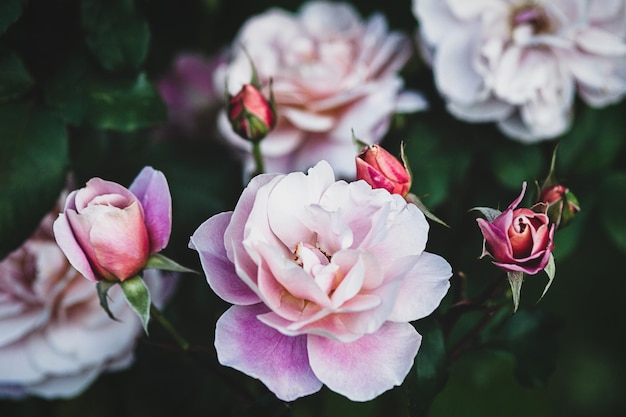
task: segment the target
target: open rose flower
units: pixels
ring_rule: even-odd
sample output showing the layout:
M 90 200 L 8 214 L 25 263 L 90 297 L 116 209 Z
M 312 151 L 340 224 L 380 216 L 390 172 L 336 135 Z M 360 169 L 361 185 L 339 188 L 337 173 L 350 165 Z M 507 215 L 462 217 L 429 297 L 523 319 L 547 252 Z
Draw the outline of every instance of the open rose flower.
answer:
M 261 143 L 267 172 L 280 173 L 304 171 L 322 159 L 328 160 L 340 177 L 355 178 L 354 158 L 358 150 L 352 141 L 351 132 L 354 128 L 362 140 L 370 144 L 379 141 L 387 131 L 392 114 L 397 111 L 408 112 L 419 110 L 426 105 L 417 93 L 403 92 L 403 82 L 398 73 L 412 54 L 410 37 L 388 30 L 384 16 L 376 14 L 364 22 L 350 4 L 315 1 L 304 4 L 297 14 L 275 8 L 248 20 L 241 29 L 232 46 L 233 58 L 226 72 L 229 94 L 234 95 L 252 78 L 251 59 L 254 64 L 262 88 L 267 88 L 271 77 L 278 115 L 277 127 Z M 250 144 L 234 133 L 224 113 L 218 123 L 222 133 L 230 143 L 244 153 L 248 173 L 254 169 Z
M 477 221 L 484 237 L 482 257 L 487 255 L 494 258 L 494 264 L 508 272 L 521 272 L 533 275 L 544 269 L 548 263 L 554 246 L 553 239 L 555 228 L 545 213 L 547 206 L 543 204 L 538 205 L 535 210 L 526 208 L 517 208 L 522 199 L 526 189 L 526 183 L 524 183 L 521 194 L 509 206 L 506 210 L 490 221 L 480 218 Z
M 136 275 L 145 265 L 150 255 L 160 251 L 167 245 L 171 230 L 171 199 L 168 185 L 163 173 L 146 166 L 136 178 L 128 189 L 116 183 L 96 178 L 89 180 L 84 188 L 76 190 L 69 194 L 65 204 L 65 208 L 54 223 L 54 234 L 58 244 L 74 267 L 87 278 L 92 281 L 107 280 L 116 280 L 123 281 Z
M 402 382 L 410 369 L 422 338 L 409 322 L 429 315 L 438 305 L 448 290 L 451 267 L 442 257 L 424 251 L 429 227 L 421 211 L 401 197 L 382 189 L 373 189 L 363 181 L 352 182 L 336 181 L 331 166 L 324 160 L 307 172 L 256 176 L 244 191 L 233 212 L 220 213 L 207 220 L 192 235 L 190 246 L 198 251 L 209 285 L 221 298 L 235 305 L 225 312 L 217 322 L 215 341 L 219 362 L 259 379 L 282 400 L 289 401 L 318 391 L 323 385 L 355 401 L 367 401 Z
M 119 321 L 112 321 L 100 306 L 98 295 L 92 283 L 86 280 L 69 263 L 52 236 L 52 221 L 59 211 L 47 216 L 34 236 L 0 262 L 0 397 L 18 398 L 29 395 L 51 398 L 76 396 L 85 389 L 103 372 L 122 370 L 133 362 L 133 351 L 137 340 L 142 334 L 141 323 L 126 302 L 118 285 L 109 292 L 109 308 Z M 173 280 L 161 278 L 160 271 L 149 270 L 144 276 L 155 304 L 161 307 L 170 291 Z
M 413 0 L 413 10 L 419 22 L 421 39 L 425 47 L 426 56 L 433 66 L 436 85 L 447 101 L 448 109 L 459 118 L 474 122 L 494 121 L 506 135 L 528 143 L 553 138 L 565 132 L 570 126 L 574 100 L 576 91 L 587 104 L 597 107 L 618 101 L 626 92 L 626 0 L 599 0 L 579 1 L 555 0 Z

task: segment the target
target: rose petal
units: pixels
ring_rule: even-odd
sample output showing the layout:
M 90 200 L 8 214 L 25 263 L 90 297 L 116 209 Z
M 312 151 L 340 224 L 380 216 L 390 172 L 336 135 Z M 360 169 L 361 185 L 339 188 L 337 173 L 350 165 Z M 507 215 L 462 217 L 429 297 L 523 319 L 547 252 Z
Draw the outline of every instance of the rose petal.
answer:
M 266 312 L 266 308 L 260 305 L 253 306 L 233 306 L 222 315 L 216 325 L 215 344 L 219 362 L 223 365 L 234 368 L 252 377 L 260 379 L 277 397 L 284 401 L 292 401 L 300 397 L 314 393 L 321 388 L 322 384 L 313 373 L 309 364 L 306 342 L 307 336 L 292 337 L 283 335 L 260 321 L 257 316 Z
M 130 186 L 129 189 L 137 198 L 141 203 L 144 213 L 144 220 L 150 240 L 150 253 L 152 254 L 160 251 L 166 247 L 168 243 L 171 231 L 172 217 L 172 203 L 168 184 L 164 174 L 160 171 L 154 170 L 152 167 L 146 166 L 141 171 Z
M 232 212 L 226 212 L 215 215 L 199 226 L 190 239 L 190 247 L 198 251 L 202 267 L 210 287 L 219 297 L 230 303 L 245 305 L 254 304 L 260 301 L 258 295 L 242 280 L 237 275 L 234 265 L 228 257 L 224 244 L 224 235 L 232 217 Z
M 351 343 L 344 343 L 313 335 L 308 336 L 307 344 L 311 366 L 316 376 L 331 389 L 347 397 L 353 401 L 369 401 L 384 392 L 402 383 L 412 366 L 414 358 L 421 342 L 421 337 L 409 323 L 386 323 L 377 333 L 366 335 Z
M 72 266 L 86 278 L 92 281 L 98 281 L 86 255 L 76 239 L 67 217 L 68 212 L 66 213 L 61 213 L 55 221 L 53 227 L 55 239 L 58 245 L 62 250 Z

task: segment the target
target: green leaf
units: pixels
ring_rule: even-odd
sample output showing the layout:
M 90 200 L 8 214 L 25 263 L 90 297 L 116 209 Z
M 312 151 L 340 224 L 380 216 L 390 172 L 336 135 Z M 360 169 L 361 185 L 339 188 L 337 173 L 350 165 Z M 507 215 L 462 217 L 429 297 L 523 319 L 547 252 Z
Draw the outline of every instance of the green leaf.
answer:
M 524 272 L 507 272 L 507 278 L 509 282 L 511 288 L 514 307 L 513 313 L 515 313 L 519 306 L 521 290 L 524 278 Z
M 151 127 L 166 119 L 166 109 L 153 85 L 144 73 L 133 76 L 119 76 L 105 73 L 91 65 L 87 60 L 79 58 L 69 62 L 67 66 L 46 85 L 45 96 L 48 103 L 59 112 L 67 122 L 77 126 L 85 125 L 101 129 L 107 129 L 125 132 Z
M 82 28 L 85 34 L 85 40 L 90 50 L 105 70 L 114 71 L 125 69 L 138 69 L 144 62 L 148 52 L 150 39 L 150 33 L 147 21 L 136 9 L 134 0 L 82 0 L 81 7 L 81 20 Z
M 612 105 L 604 108 L 598 109 L 587 106 L 581 106 L 576 110 L 577 114 L 571 130 L 560 140 L 559 155 L 557 162 L 557 167 L 560 172 L 575 172 L 582 175 L 603 170 L 611 165 L 620 154 L 620 150 L 624 143 L 623 139 L 626 134 L 626 126 L 623 122 L 624 106 Z
M 444 226 L 449 228 L 450 226 L 442 220 L 433 214 L 424 204 L 419 197 L 414 194 L 408 193 L 405 198 L 408 202 L 413 204 L 422 211 L 425 216 L 431 220 Z
M 545 287 L 538 301 L 539 303 L 544 296 L 547 292 L 551 285 L 555 276 L 556 270 L 555 262 L 553 254 L 550 254 L 549 262 L 548 263 L 544 269 L 548 277 L 548 282 Z
M 150 313 L 151 299 L 149 290 L 143 280 L 140 276 L 135 276 L 121 282 L 120 285 L 129 305 L 139 318 L 140 319 L 145 332 L 148 333 L 148 323 L 150 319 Z
M 512 353 L 516 359 L 515 375 L 521 385 L 531 387 L 539 387 L 543 386 L 554 369 L 558 351 L 557 333 L 562 327 L 562 320 L 542 310 L 535 310 L 531 311 L 522 309 L 503 323 L 502 327 L 498 329 L 489 337 L 488 342 L 490 346 Z
M 28 0 L 2 0 L 0 3 L 0 34 L 4 33 L 7 28 L 19 18 Z
M 531 145 L 520 144 L 508 141 L 499 147 L 495 148 L 491 154 L 491 165 L 492 171 L 497 180 L 504 186 L 509 188 L 518 189 L 523 182 L 530 178 L 539 178 L 545 165 L 543 155 L 539 147 Z
M 69 164 L 67 137 L 65 126 L 53 113 L 31 104 L 18 102 L 0 106 L 0 259 L 17 247 L 31 235 L 44 216 L 53 209 L 66 180 L 66 174 Z
M 411 392 L 409 392 L 409 408 L 411 417 L 425 416 L 437 394 L 442 391 L 446 384 L 448 379 L 448 370 L 444 335 L 440 326 L 434 318 L 430 317 L 416 322 L 416 327 L 418 331 L 422 336 L 422 341 L 415 362 L 415 372 L 414 374 L 415 382 L 413 386 L 409 385 Z
M 20 59 L 14 52 L 6 48 L 0 47 L 0 104 L 1 104 L 18 97 L 29 91 L 33 84 L 33 80 Z
M 189 273 L 200 274 L 199 272 L 185 267 L 181 265 L 159 253 L 155 253 L 149 257 L 144 269 L 154 269 L 170 271 L 179 272 L 185 272 Z
M 621 251 L 626 252 L 626 216 L 623 214 L 626 213 L 626 172 L 622 171 L 617 171 L 605 179 L 601 186 L 600 200 L 601 214 L 600 218 L 604 229 L 613 242 Z
M 108 304 L 108 291 L 115 285 L 120 283 L 117 281 L 99 281 L 96 285 L 99 301 L 101 306 L 112 320 L 119 321 L 113 314 L 110 310 Z

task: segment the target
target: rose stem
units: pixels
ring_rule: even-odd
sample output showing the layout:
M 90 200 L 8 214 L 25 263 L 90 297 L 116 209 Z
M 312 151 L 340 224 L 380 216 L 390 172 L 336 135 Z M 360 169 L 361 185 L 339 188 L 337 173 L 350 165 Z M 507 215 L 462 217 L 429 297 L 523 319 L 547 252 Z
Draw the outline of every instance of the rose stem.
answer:
M 182 337 L 154 304 L 151 304 L 150 309 L 150 314 L 151 318 L 155 319 L 169 334 L 172 338 L 183 351 L 188 351 L 190 344 Z

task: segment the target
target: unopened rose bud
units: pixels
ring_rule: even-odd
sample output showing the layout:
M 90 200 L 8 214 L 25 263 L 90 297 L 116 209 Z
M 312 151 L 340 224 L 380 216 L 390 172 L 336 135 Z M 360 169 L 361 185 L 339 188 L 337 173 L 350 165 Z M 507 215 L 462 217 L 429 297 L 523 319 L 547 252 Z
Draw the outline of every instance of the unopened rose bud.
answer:
M 581 210 L 577 199 L 573 193 L 566 187 L 562 185 L 554 185 L 549 187 L 544 188 L 541 192 L 539 200 L 548 205 L 547 214 L 551 221 L 555 224 L 557 228 L 563 228 L 570 224 L 574 218 L 576 214 Z
M 275 107 L 271 94 L 269 101 L 253 83 L 248 83 L 243 86 L 239 92 L 235 96 L 229 97 L 228 109 L 227 110 L 228 118 L 234 131 L 243 138 L 254 142 L 259 141 L 265 137 L 275 126 L 277 118 Z
M 407 195 L 411 187 L 411 176 L 407 168 L 400 160 L 378 145 L 374 144 L 365 148 L 356 158 L 356 175 L 358 180 L 364 180 L 374 188 L 383 188 L 394 194 L 398 194 L 404 197 Z
M 66 200 L 64 210 L 55 221 L 53 226 L 56 242 L 75 269 L 88 279 L 94 281 L 123 281 L 136 275 L 143 269 L 151 255 L 161 250 L 168 244 L 171 228 L 171 199 L 168 185 L 163 173 L 146 166 L 128 189 L 116 183 L 96 178 L 89 180 L 85 187 L 70 193 Z

